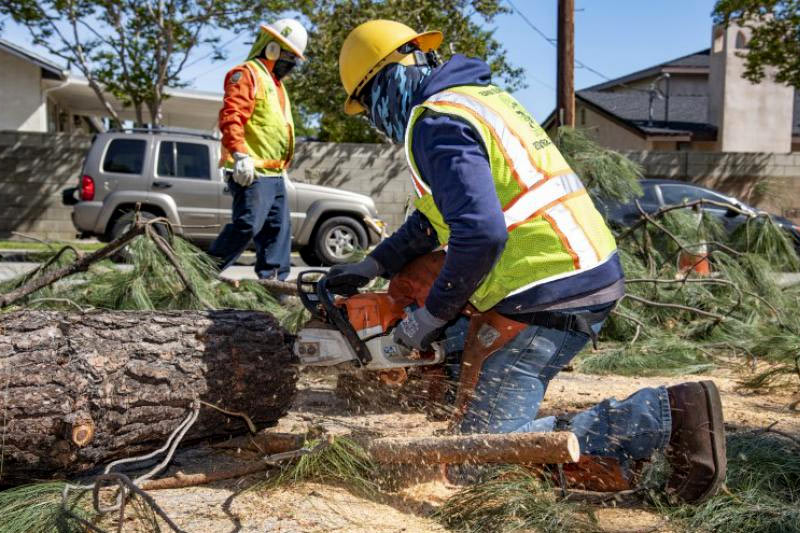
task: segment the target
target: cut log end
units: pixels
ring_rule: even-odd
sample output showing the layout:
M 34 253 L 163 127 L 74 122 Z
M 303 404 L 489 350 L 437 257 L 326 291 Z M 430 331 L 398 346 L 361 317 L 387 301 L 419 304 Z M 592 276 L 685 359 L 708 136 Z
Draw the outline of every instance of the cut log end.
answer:
M 95 427 L 92 420 L 82 420 L 73 425 L 71 433 L 71 439 L 74 445 L 81 448 L 92 442 L 95 434 Z

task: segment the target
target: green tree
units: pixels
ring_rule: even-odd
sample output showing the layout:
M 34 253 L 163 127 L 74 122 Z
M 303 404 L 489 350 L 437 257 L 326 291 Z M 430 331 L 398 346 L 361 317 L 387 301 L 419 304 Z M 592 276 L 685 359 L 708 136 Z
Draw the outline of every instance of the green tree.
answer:
M 133 106 L 137 124 L 160 124 L 162 104 L 167 96 L 164 89 L 187 86 L 180 78 L 193 53 L 204 52 L 210 48 L 210 58 L 221 61 L 225 55 L 215 31 L 222 29 L 252 33 L 255 24 L 286 8 L 287 2 L 279 0 L 55 0 L 44 1 L 23 0 L 1 0 L 0 15 L 10 15 L 13 20 L 27 28 L 36 43 L 74 67 L 88 80 L 89 85 L 110 116 L 119 123 L 121 118 L 105 93 L 110 93 L 126 106 Z M 145 120 L 145 107 L 149 113 L 149 120 Z
M 438 29 L 444 33 L 444 42 L 441 51 L 445 60 L 455 52 L 486 59 L 492 69 L 495 81 L 509 89 L 516 89 L 523 86 L 523 69 L 511 66 L 503 47 L 493 36 L 494 30 L 486 27 L 498 14 L 508 12 L 500 0 L 443 0 L 424 2 L 417 0 L 318 0 L 302 2 L 297 6 L 310 22 L 309 46 L 307 52 L 308 61 L 288 79 L 295 107 L 299 107 L 305 118 L 317 125 L 317 137 L 324 141 L 351 142 L 380 142 L 381 138 L 369 126 L 363 116 L 349 117 L 342 112 L 345 95 L 340 83 L 338 67 L 339 50 L 347 34 L 360 23 L 379 18 L 395 20 L 407 24 L 418 31 Z
M 747 45 L 747 51 L 741 54 L 746 60 L 744 77 L 753 82 L 760 82 L 767 74 L 766 68 L 772 67 L 776 68 L 775 80 L 800 88 L 800 0 L 718 0 L 712 14 L 716 23 L 727 25 L 734 23 L 752 30 L 751 38 Z

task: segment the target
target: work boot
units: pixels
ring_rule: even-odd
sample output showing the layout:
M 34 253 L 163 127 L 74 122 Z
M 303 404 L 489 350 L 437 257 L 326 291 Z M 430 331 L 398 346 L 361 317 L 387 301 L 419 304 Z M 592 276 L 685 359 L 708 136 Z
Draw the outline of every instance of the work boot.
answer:
M 716 494 L 725 477 L 727 464 L 724 425 L 721 401 L 718 390 L 712 381 L 700 381 L 680 384 L 667 389 L 671 411 L 672 423 L 671 435 L 665 454 L 672 471 L 666 487 L 667 493 L 686 503 L 698 503 Z

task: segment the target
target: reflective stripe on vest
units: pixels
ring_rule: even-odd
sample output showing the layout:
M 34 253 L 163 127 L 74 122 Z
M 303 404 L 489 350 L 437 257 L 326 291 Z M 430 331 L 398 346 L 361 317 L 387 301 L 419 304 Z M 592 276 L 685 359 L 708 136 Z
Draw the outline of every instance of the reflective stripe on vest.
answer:
M 413 125 L 425 109 L 466 119 L 475 127 L 483 140 L 492 170 L 495 188 L 500 199 L 509 236 L 504 253 L 473 295 L 472 303 L 482 310 L 490 308 L 506 296 L 596 267 L 611 258 L 616 248 L 613 237 L 586 192 L 584 186 L 540 127 L 510 95 L 495 87 L 466 86 L 446 90 L 436 94 L 412 110 L 409 124 L 406 130 L 406 152 L 415 190 L 420 198 L 415 205 L 432 222 L 441 243 L 445 245 L 450 231 L 430 196 L 431 190 L 418 173 L 411 149 Z
M 288 167 L 293 157 L 294 149 L 294 126 L 288 94 L 283 84 L 277 85 L 268 70 L 259 59 L 255 59 L 243 64 L 254 77 L 253 95 L 255 106 L 252 114 L 244 125 L 245 143 L 257 169 L 279 173 Z M 223 148 L 221 162 L 228 167 L 233 167 L 233 158 L 227 149 Z

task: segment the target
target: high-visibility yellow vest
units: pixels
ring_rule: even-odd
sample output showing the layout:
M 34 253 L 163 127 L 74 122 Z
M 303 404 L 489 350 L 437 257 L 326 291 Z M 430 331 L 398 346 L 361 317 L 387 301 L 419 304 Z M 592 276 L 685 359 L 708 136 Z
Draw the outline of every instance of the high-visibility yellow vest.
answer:
M 278 86 L 264 64 L 257 58 L 244 63 L 255 80 L 254 93 L 255 106 L 252 114 L 245 125 L 245 143 L 257 169 L 268 174 L 279 174 L 290 165 L 294 151 L 294 125 L 288 93 L 283 84 Z M 227 168 L 233 167 L 233 157 L 223 148 L 222 160 Z M 285 106 L 281 105 L 279 91 L 283 92 Z
M 436 231 L 440 243 L 446 246 L 450 231 L 435 203 L 430 188 L 420 175 L 412 151 L 414 123 L 426 110 L 461 118 L 470 123 L 481 136 L 488 156 L 496 192 L 502 207 L 508 232 L 506 246 L 497 263 L 482 281 L 470 299 L 470 303 L 483 312 L 505 298 L 539 285 L 585 272 L 611 259 L 616 249 L 615 240 L 578 177 L 572 170 L 544 131 L 519 102 L 506 92 L 496 86 L 461 86 L 447 89 L 432 96 L 412 110 L 406 133 L 406 150 L 415 190 L 419 196 L 415 203 L 417 209 L 427 217 Z

